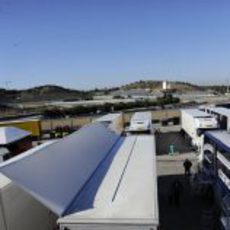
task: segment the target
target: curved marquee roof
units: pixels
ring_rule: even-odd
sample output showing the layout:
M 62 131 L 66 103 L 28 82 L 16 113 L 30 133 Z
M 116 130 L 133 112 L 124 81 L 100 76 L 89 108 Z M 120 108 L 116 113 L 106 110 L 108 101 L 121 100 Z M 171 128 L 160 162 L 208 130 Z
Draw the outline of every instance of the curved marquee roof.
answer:
M 42 203 L 59 216 L 62 216 L 68 214 L 70 210 L 74 209 L 73 206 L 78 195 L 90 179 L 94 174 L 96 170 L 118 142 L 122 139 L 121 137 L 100 123 L 95 123 L 84 127 L 78 131 L 60 140 L 50 144 L 33 149 L 0 165 L 0 171 L 33 196 Z

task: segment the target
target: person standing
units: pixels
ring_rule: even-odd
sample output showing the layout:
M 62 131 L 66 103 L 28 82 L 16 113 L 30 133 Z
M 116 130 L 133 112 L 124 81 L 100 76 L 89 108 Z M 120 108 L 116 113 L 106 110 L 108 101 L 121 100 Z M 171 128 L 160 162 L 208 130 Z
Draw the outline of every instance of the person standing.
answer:
M 191 175 L 191 171 L 192 163 L 189 159 L 186 159 L 183 164 L 185 172 L 185 176 L 190 176 Z

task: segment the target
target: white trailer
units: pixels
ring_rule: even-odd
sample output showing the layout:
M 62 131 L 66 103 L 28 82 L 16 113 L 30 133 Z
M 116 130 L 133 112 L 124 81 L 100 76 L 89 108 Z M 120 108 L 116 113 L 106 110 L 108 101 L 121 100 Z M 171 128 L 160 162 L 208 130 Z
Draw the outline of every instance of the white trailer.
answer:
M 217 120 L 219 124 L 220 129 L 230 131 L 230 109 L 229 109 L 222 107 L 206 107 L 202 109 L 202 110 L 215 117 Z
M 53 214 L 45 207 L 43 205 L 17 186 L 9 179 L 1 174 L 0 175 L 0 230 L 49 230 L 54 229 L 56 222 L 57 217 Z
M 129 132 L 150 132 L 150 134 L 153 130 L 152 120 L 152 116 L 151 112 L 136 112 L 132 117 L 130 123 Z
M 190 137 L 192 146 L 196 147 L 199 151 L 202 145 L 203 141 L 203 132 L 207 130 L 214 129 L 218 128 L 218 123 L 216 119 L 210 115 L 205 112 L 201 111 L 197 109 L 183 109 L 185 110 L 181 110 L 181 127 L 184 132 Z
M 58 220 L 61 230 L 135 230 L 157 230 L 159 224 L 158 209 L 157 180 L 155 149 L 155 140 L 153 135 L 131 135 L 126 137 L 122 145 L 116 154 L 111 164 L 109 163 L 111 159 L 107 159 L 103 166 L 99 169 L 81 192 L 78 197 L 74 212 Z M 109 168 L 104 176 L 104 169 L 106 164 L 110 164 Z M 95 186 L 99 180 L 101 182 L 99 186 Z M 99 179 L 103 174 L 103 180 Z
M 98 118 L 95 120 L 94 121 L 94 122 L 98 122 L 106 124 L 108 127 L 118 133 L 121 133 L 123 130 L 123 113 L 110 113 L 108 114 Z

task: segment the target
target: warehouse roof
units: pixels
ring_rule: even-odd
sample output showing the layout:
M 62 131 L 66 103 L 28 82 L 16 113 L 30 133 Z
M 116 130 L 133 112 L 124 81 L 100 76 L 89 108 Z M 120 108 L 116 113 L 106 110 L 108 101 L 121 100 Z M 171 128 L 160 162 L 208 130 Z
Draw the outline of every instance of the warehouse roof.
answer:
M 157 181 L 155 153 L 155 141 L 153 135 L 142 135 L 138 136 L 130 136 L 126 137 L 124 142 L 118 151 L 115 156 L 111 156 L 113 159 L 111 164 L 108 170 L 103 167 L 99 168 L 92 179 L 82 191 L 77 200 L 76 199 L 75 213 L 61 218 L 58 222 L 63 225 L 68 224 L 75 224 L 110 223 L 141 224 L 141 223 L 158 225 L 158 212 L 157 189 Z M 104 163 L 106 166 L 112 160 L 109 158 Z M 98 181 L 100 181 L 99 185 L 98 187 Z
M 73 205 L 76 198 L 89 179 L 94 175 L 95 171 L 99 166 L 103 160 L 112 150 L 115 151 L 115 146 L 117 146 L 120 139 L 120 136 L 113 132 L 102 124 L 98 123 L 95 123 L 84 127 L 78 131 L 60 140 L 50 144 L 41 146 L 31 150 L 5 162 L 0 165 L 0 171 L 20 186 L 55 213 L 60 216 L 68 214 L 69 209 L 74 209 Z
M 31 133 L 27 131 L 14 127 L 0 127 L 0 145 L 6 145 L 22 139 L 26 137 L 31 135 Z

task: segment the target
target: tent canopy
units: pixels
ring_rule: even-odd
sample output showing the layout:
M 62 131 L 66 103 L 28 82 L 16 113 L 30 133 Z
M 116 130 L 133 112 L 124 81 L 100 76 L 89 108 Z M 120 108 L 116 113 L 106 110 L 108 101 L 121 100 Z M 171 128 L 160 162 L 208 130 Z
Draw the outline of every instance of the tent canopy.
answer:
M 113 132 L 102 124 L 98 123 L 95 123 L 84 127 L 78 131 L 60 140 L 40 148 L 29 150 L 29 154 L 25 153 L 8 161 L 0 166 L 0 171 L 12 180 L 59 216 L 62 216 L 68 214 L 69 210 L 73 210 L 74 202 L 81 190 L 90 178 L 92 177 L 96 170 L 118 142 L 121 139 L 120 136 Z
M 10 126 L 8 127 L 0 127 L 0 145 L 6 145 L 22 139 L 26 137 L 31 135 L 31 133 L 27 131 L 14 127 L 10 127 Z

